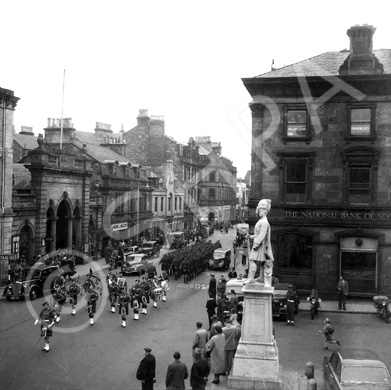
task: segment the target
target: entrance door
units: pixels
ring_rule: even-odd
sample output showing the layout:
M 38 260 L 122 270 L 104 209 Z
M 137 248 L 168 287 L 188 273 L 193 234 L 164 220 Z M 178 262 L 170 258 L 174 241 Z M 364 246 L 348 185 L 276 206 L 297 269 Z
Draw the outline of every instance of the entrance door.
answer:
M 56 249 L 67 248 L 68 240 L 68 214 L 66 202 L 62 201 L 59 206 L 58 209 L 57 213 L 56 234 Z M 71 249 L 73 248 L 68 248 Z
M 349 287 L 349 292 L 356 293 L 376 293 L 376 275 L 377 253 L 373 252 L 349 252 L 341 252 L 341 274 L 348 283 Z

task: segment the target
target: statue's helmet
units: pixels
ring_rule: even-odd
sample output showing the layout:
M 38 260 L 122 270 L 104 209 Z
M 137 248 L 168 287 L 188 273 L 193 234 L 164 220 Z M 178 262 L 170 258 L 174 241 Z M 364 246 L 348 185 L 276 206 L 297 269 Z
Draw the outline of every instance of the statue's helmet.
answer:
M 271 207 L 271 200 L 269 199 L 261 199 L 258 204 L 256 208 L 256 215 L 258 215 L 260 209 L 263 209 L 267 211 L 267 214 L 270 211 Z

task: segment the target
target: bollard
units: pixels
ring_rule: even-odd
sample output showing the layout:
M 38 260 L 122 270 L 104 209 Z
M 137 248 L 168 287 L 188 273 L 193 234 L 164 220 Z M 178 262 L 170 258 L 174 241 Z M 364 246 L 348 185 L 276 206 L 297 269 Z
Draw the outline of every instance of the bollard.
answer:
M 316 390 L 317 388 L 317 384 L 315 379 L 309 379 L 307 383 L 307 390 Z
M 307 380 L 309 380 L 314 378 L 314 364 L 311 362 L 307 362 L 306 365 L 305 374 L 307 378 Z

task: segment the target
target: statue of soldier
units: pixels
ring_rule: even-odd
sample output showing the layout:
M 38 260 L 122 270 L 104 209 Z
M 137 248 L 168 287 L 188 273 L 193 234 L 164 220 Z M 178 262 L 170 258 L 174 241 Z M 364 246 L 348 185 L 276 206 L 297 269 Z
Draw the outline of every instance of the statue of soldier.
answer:
M 265 287 L 271 287 L 271 281 L 274 259 L 271 246 L 271 232 L 270 225 L 267 218 L 267 215 L 271 208 L 271 199 L 261 199 L 256 208 L 256 213 L 259 219 L 254 228 L 254 235 L 247 234 L 246 239 L 253 239 L 253 245 L 249 257 L 249 272 L 248 279 L 244 284 L 253 283 L 257 281 L 265 284 Z M 260 265 L 260 275 L 256 280 L 254 277 L 257 269 L 257 265 Z

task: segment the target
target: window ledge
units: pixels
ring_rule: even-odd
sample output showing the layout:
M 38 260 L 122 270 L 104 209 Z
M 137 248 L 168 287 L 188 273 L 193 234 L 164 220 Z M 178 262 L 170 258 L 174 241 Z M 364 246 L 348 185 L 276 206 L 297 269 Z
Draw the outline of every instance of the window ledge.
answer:
M 288 142 L 304 142 L 308 144 L 311 142 L 312 139 L 313 138 L 308 136 L 304 137 L 296 137 L 282 136 L 283 145 L 284 144 L 286 144 Z

